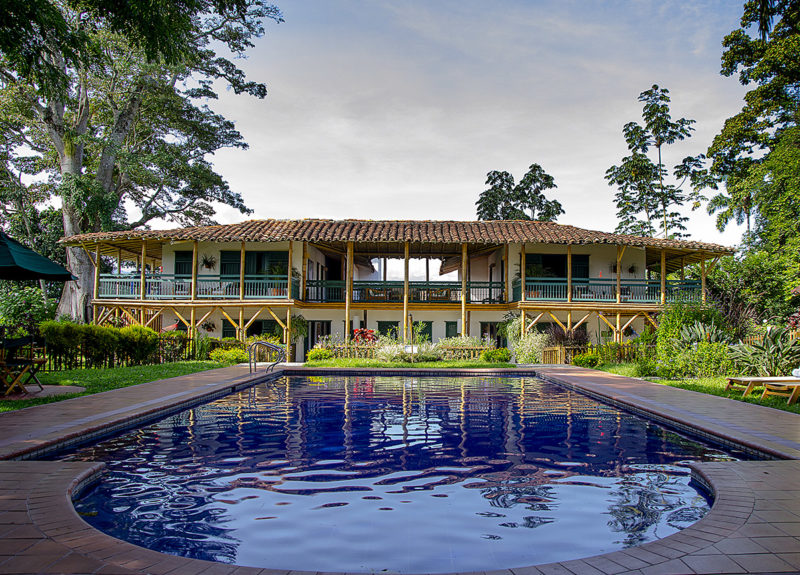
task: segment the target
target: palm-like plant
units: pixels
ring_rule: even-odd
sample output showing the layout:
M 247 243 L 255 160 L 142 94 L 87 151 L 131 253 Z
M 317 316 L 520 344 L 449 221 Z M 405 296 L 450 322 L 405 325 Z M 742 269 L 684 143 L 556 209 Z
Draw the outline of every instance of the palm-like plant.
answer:
M 767 330 L 761 342 L 753 345 L 739 344 L 731 346 L 731 357 L 742 371 L 749 374 L 761 376 L 776 376 L 788 374 L 792 369 L 800 364 L 800 339 L 792 339 L 787 329 L 774 327 Z

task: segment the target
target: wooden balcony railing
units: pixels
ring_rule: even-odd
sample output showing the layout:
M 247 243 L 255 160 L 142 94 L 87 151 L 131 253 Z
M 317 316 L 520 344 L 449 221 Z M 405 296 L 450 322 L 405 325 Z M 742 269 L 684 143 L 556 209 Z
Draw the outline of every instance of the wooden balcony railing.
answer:
M 462 296 L 462 282 L 425 282 L 415 281 L 409 283 L 409 301 L 413 303 L 460 303 Z M 403 292 L 404 286 L 402 281 L 353 281 L 352 302 L 373 303 L 387 302 L 398 303 L 403 302 Z M 345 301 L 345 280 L 307 280 L 305 300 L 311 302 L 337 303 Z M 505 303 L 504 282 L 467 282 L 467 303 Z
M 573 278 L 571 284 L 571 298 L 568 298 L 568 282 L 566 278 L 527 278 L 525 285 L 525 300 L 536 301 L 568 301 L 615 302 L 617 298 L 617 284 L 615 279 L 597 278 Z M 661 280 L 633 279 L 622 279 L 620 283 L 619 302 L 644 303 L 661 303 Z M 702 298 L 701 282 L 697 280 L 666 280 L 665 301 L 669 303 L 678 301 L 701 302 Z M 515 289 L 514 297 L 521 300 L 519 289 Z
M 244 290 L 241 289 L 239 276 L 199 275 L 197 279 L 197 289 L 196 298 L 209 300 L 224 299 L 238 299 L 242 296 L 246 299 L 284 299 L 288 297 L 288 281 L 285 275 L 245 275 L 244 280 Z M 191 299 L 192 282 L 190 277 L 170 274 L 147 274 L 145 277 L 144 300 L 178 300 Z M 100 274 L 97 297 L 103 299 L 140 299 L 142 294 L 141 280 L 138 275 Z M 293 281 L 293 296 L 299 296 L 299 281 Z

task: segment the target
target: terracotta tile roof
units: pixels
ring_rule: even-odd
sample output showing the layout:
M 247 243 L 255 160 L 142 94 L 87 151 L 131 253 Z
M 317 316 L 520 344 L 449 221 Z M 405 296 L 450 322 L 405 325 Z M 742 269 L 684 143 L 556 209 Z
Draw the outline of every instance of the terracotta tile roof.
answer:
M 523 242 L 553 244 L 606 244 L 686 250 L 699 250 L 721 253 L 733 253 L 735 249 L 721 245 L 692 241 L 652 238 L 596 231 L 550 222 L 516 220 L 508 221 L 349 220 L 306 219 L 298 220 L 267 220 L 251 220 L 234 224 L 192 227 L 167 230 L 140 230 L 90 233 L 73 236 L 60 240 L 67 245 L 146 239 L 165 241 L 181 241 L 192 240 L 222 242 L 259 242 L 278 241 L 343 242 L 347 241 L 381 243 L 385 242 L 498 244 Z

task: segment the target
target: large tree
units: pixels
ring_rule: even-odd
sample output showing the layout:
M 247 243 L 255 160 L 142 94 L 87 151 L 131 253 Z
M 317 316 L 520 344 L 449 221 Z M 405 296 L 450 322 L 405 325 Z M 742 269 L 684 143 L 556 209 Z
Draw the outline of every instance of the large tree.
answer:
M 689 201 L 694 209 L 702 198 L 699 190 L 716 185 L 703 165 L 704 155 L 686 157 L 678 164 L 673 167 L 673 181 L 664 181 L 669 176 L 663 158 L 664 147 L 690 137 L 695 121 L 684 118 L 673 120 L 669 108 L 670 99 L 668 90 L 654 85 L 639 95 L 639 101 L 643 102 L 642 123 L 630 122 L 624 126 L 623 132 L 630 154 L 622 159 L 621 163 L 608 168 L 605 177 L 610 186 L 616 186 L 618 190 L 615 196 L 618 222 L 616 232 L 650 236 L 659 233 L 665 237 L 684 237 L 687 218 L 677 210 Z M 651 149 L 656 151 L 656 162 L 649 155 Z
M 231 191 L 222 177 L 214 171 L 207 157 L 220 147 L 247 147 L 231 122 L 210 110 L 204 102 L 217 97 L 214 85 L 227 85 L 235 91 L 262 98 L 267 94 L 265 85 L 250 81 L 232 61 L 216 52 L 224 46 L 237 57 L 253 46 L 253 39 L 263 34 L 265 19 L 281 20 L 278 8 L 261 0 L 237 2 L 228 10 L 223 2 L 194 0 L 178 4 L 192 8 L 184 14 L 188 19 L 175 35 L 180 46 L 172 53 L 163 46 L 156 49 L 133 33 L 133 40 L 118 33 L 113 18 L 72 9 L 68 3 L 56 3 L 71 37 L 80 37 L 77 55 L 72 44 L 60 44 L 45 37 L 41 58 L 59 73 L 65 85 L 52 84 L 52 73 L 13 65 L 13 59 L 0 59 L 0 112 L 3 124 L 29 149 L 40 152 L 43 175 L 47 175 L 62 206 L 64 235 L 142 226 L 159 217 L 186 225 L 212 223 L 213 202 L 220 202 L 249 213 L 240 195 Z M 85 320 L 92 287 L 92 262 L 82 248 L 67 249 L 67 265 L 79 281 L 66 283 L 58 313 Z M 137 213 L 132 218 L 126 210 L 131 205 Z M 89 4 L 113 6 L 113 2 L 97 2 Z M 161 52 L 167 53 L 173 62 L 158 56 Z
M 717 226 L 722 231 L 730 222 L 747 223 L 745 250 L 741 265 L 747 267 L 749 258 L 769 259 L 772 270 L 783 286 L 782 301 L 774 301 L 765 312 L 797 305 L 798 294 L 792 290 L 800 284 L 800 123 L 800 0 L 761 0 L 745 2 L 741 26 L 723 39 L 722 74 L 727 77 L 737 75 L 741 84 L 751 87 L 745 96 L 745 105 L 739 113 L 728 119 L 708 150 L 713 172 L 725 181 L 725 188 L 708 203 L 709 213 L 717 213 Z
M 561 203 L 556 200 L 549 200 L 544 196 L 544 191 L 556 188 L 553 177 L 549 175 L 537 164 L 532 164 L 519 183 L 515 183 L 513 175 L 508 172 L 492 171 L 488 173 L 486 183 L 489 187 L 480 195 L 476 204 L 478 218 L 484 220 L 526 220 L 555 221 L 559 215 L 564 213 Z

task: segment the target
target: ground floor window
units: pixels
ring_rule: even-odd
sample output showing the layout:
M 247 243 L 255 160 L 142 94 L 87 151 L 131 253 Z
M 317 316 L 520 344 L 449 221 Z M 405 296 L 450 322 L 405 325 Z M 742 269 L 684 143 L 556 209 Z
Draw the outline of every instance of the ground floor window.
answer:
M 497 347 L 507 347 L 507 342 L 506 338 L 498 333 L 498 326 L 499 322 L 480 322 L 480 329 L 481 337 L 490 339 L 494 341 Z
M 454 321 L 445 321 L 445 337 L 449 338 L 458 336 L 458 322 Z
M 272 336 L 282 337 L 283 333 L 283 328 L 273 319 L 256 320 L 247 328 L 247 336 L 267 335 Z M 237 336 L 236 327 L 227 320 L 227 318 L 222 318 L 222 338 L 234 338 Z
M 414 334 L 416 341 L 432 341 L 432 331 L 433 321 L 414 321 L 414 328 L 415 332 Z
M 330 335 L 331 331 L 331 321 L 310 320 L 308 323 L 308 331 L 305 340 L 305 347 L 306 352 L 311 349 L 313 349 L 317 342 L 324 336 Z
M 377 321 L 377 330 L 379 335 L 383 336 L 398 337 L 400 321 Z

